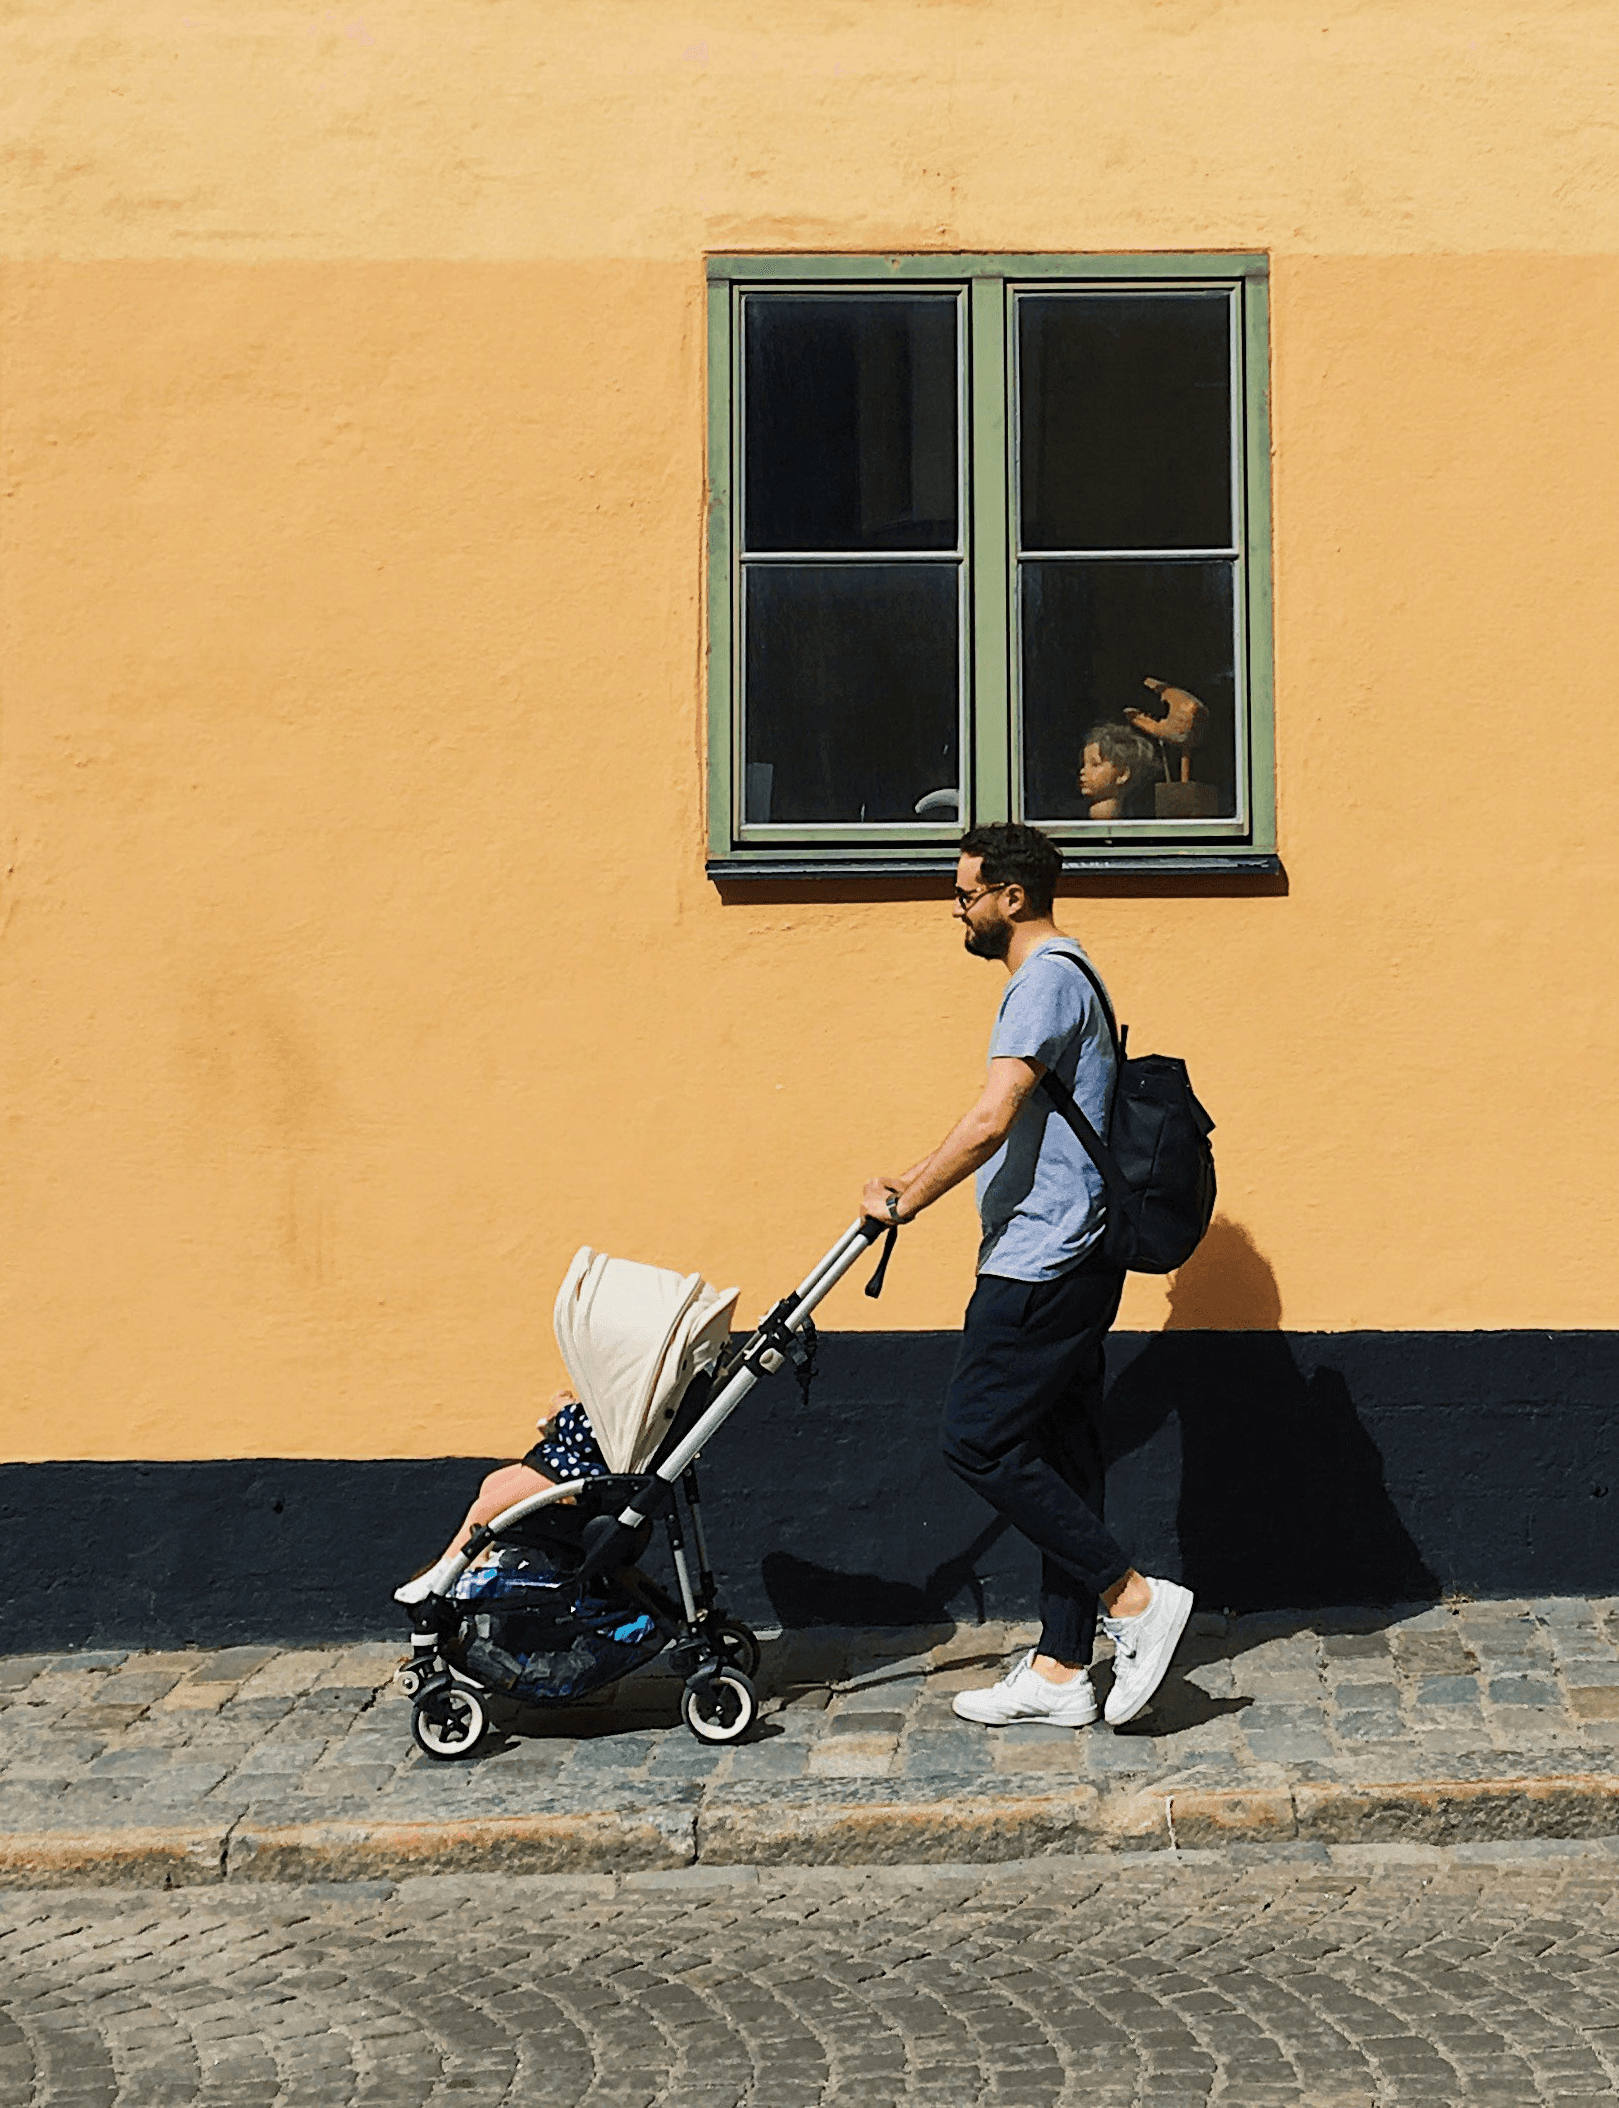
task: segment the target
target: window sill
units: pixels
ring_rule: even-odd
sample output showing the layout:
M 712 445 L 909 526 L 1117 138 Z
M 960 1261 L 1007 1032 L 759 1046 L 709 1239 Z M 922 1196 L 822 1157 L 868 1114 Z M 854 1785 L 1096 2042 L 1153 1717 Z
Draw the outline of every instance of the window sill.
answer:
M 708 879 L 726 884 L 762 882 L 954 876 L 957 854 L 939 853 L 882 857 L 820 854 L 711 857 L 705 867 Z M 1245 851 L 1093 855 L 1082 858 L 1064 855 L 1064 882 L 1090 877 L 1205 877 L 1275 879 L 1284 869 L 1275 852 Z

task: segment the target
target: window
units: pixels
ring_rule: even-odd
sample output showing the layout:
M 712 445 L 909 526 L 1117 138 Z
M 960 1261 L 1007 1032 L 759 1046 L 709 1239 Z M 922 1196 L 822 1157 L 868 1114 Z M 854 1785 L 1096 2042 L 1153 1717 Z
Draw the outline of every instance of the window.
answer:
M 949 870 L 960 831 L 977 820 L 1030 819 L 1059 839 L 1070 864 L 1105 871 L 1275 871 L 1270 702 L 1266 265 L 1260 257 L 923 258 L 735 258 L 710 261 L 710 872 L 723 877 Z

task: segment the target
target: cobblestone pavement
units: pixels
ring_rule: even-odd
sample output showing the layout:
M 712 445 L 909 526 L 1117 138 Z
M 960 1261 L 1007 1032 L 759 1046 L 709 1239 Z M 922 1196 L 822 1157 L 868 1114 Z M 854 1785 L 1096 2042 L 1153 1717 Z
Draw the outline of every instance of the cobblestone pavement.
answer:
M 1195 1808 L 1197 1794 L 1247 1795 L 1250 1808 L 1279 1808 L 1280 1835 L 1330 1835 L 1302 1814 L 1311 1789 L 1369 1781 L 1587 1780 L 1610 1798 L 1562 1824 L 1571 1833 L 1619 1829 L 1619 1602 L 1558 1599 L 1231 1621 L 1200 1619 L 1152 1712 L 1131 1730 L 977 1729 L 952 1717 L 952 1693 L 996 1676 L 1030 1633 L 999 1625 L 874 1633 L 799 1631 L 766 1643 L 764 1716 L 745 1746 L 709 1749 L 678 1726 L 678 1686 L 655 1667 L 625 1682 L 609 1701 L 569 1713 L 512 1715 L 485 1754 L 468 1763 L 433 1763 L 413 1747 L 407 1703 L 388 1683 L 400 1649 L 384 1645 L 0 1658 L 0 1829 L 12 1838 L 188 1823 L 212 1826 L 223 1843 L 244 1824 L 429 1823 L 609 1810 L 646 1816 L 653 1857 L 592 1863 L 859 1856 L 851 1847 L 794 1852 L 782 1828 L 825 1808 L 1059 1800 L 1104 1811 L 1131 1801 L 1153 1826 Z M 981 1854 L 944 1836 L 917 1851 L 950 1859 Z
M 1034 1862 L 991 1869 L 719 1870 L 599 1877 L 437 1877 L 343 1887 L 25 1894 L 0 1897 L 0 2099 L 10 2108 L 161 2108 L 533 2103 L 613 2108 L 809 2108 L 816 2103 L 1179 2108 L 1215 2100 L 1235 2108 L 1406 2108 L 1406 2104 L 1583 2104 L 1619 2093 L 1619 1856 L 1597 1847 L 1348 1848 Z

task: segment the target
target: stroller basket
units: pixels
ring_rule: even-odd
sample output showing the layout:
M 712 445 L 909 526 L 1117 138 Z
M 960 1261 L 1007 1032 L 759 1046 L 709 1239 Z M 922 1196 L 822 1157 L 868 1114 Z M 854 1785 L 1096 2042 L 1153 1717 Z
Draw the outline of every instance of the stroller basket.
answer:
M 721 1608 L 703 1527 L 695 1463 L 704 1447 L 756 1384 L 797 1354 L 814 1310 L 884 1230 L 865 1218 L 852 1226 L 791 1295 L 783 1297 L 737 1352 L 726 1353 L 737 1290 L 714 1291 L 698 1275 L 682 1276 L 581 1249 L 558 1292 L 555 1321 L 558 1341 L 610 1469 L 610 1475 L 566 1482 L 516 1504 L 473 1534 L 437 1593 L 412 1606 L 412 1657 L 398 1677 L 413 1702 L 413 1734 L 433 1758 L 470 1757 L 486 1738 L 492 1698 L 538 1707 L 568 1705 L 668 1653 L 683 1682 L 682 1717 L 700 1741 L 726 1744 L 744 1735 L 756 1716 L 757 1638 Z M 638 1567 L 659 1520 L 667 1532 L 678 1595 L 671 1596 Z
M 498 1546 L 454 1585 L 451 1599 L 465 1607 L 453 1649 L 463 1669 L 506 1697 L 530 1704 L 561 1703 L 576 1699 L 621 1677 L 663 1649 L 665 1642 L 651 1614 L 619 1599 L 617 1590 L 580 1591 L 576 1571 L 543 1551 L 511 1543 Z

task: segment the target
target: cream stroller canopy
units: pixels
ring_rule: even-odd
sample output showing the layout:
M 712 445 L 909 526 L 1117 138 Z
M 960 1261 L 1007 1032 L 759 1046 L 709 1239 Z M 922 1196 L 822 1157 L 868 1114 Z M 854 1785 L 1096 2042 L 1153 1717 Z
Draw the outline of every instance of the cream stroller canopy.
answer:
M 712 1366 L 725 1346 L 739 1289 L 715 1290 L 697 1273 L 687 1275 L 606 1255 L 586 1246 L 579 1249 L 559 1289 L 554 1310 L 554 1330 L 567 1370 L 585 1408 L 610 1471 L 621 1474 L 642 1469 L 663 1438 L 694 1375 Z

